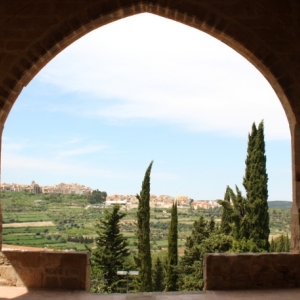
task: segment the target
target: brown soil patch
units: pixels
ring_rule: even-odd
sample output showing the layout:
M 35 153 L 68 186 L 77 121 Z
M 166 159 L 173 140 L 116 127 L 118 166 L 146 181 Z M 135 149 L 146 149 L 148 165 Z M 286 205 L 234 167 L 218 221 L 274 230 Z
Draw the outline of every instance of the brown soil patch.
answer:
M 4 228 L 19 227 L 38 227 L 55 226 L 52 221 L 44 221 L 42 222 L 30 222 L 14 223 L 10 223 L 2 224 L 3 229 Z

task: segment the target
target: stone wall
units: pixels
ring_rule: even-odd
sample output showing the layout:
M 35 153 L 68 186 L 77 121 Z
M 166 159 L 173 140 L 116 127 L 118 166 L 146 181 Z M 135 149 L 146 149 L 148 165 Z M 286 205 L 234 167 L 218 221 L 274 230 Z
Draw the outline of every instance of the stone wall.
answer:
M 300 254 L 284 253 L 268 253 L 254 254 L 246 253 L 244 254 L 206 254 L 204 261 L 204 290 L 211 290 L 245 289 L 286 288 L 300 287 Z
M 13 251 L 4 251 L 0 252 L 0 286 L 24 286 L 30 288 L 61 289 L 84 290 L 89 290 L 89 254 L 85 252 L 48 252 L 44 251 L 40 252 L 24 252 L 15 250 Z

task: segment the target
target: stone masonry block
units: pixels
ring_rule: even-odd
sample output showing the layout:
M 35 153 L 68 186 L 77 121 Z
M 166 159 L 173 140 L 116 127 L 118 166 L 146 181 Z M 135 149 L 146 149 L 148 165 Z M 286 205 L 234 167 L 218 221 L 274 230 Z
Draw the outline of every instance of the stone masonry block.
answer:
M 16 286 L 23 287 L 21 286 L 25 286 L 29 288 L 40 288 L 42 285 L 42 269 L 30 268 L 23 268 L 19 269 L 19 268 L 15 270 L 17 279 Z
M 1 279 L 5 279 L 7 284 L 5 285 L 11 286 L 15 286 L 18 278 L 14 268 L 11 266 L 1 266 L 0 269 L 0 277 Z
M 260 289 L 271 288 L 300 287 L 300 254 L 282 253 L 265 253 L 261 254 L 249 253 L 245 254 L 206 254 L 204 262 L 204 272 L 205 276 L 204 280 L 205 284 L 205 289 L 247 289 L 251 288 Z M 225 267 L 224 261 L 227 262 Z
M 88 289 L 89 283 L 88 253 L 80 252 L 82 253 L 50 252 L 43 251 L 39 252 L 6 251 L 0 253 L 0 285 L 20 286 L 24 286 L 32 288 L 69 289 Z
M 54 276 L 45 276 L 44 278 L 43 276 L 42 288 L 56 289 L 61 288 L 61 285 L 59 281 L 59 278 Z

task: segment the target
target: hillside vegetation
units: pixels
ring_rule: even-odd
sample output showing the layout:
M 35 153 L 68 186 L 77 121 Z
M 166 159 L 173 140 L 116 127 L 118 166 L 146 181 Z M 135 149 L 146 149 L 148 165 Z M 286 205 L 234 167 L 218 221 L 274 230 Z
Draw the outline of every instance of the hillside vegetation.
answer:
M 97 235 L 95 225 L 99 217 L 103 215 L 104 208 L 97 206 L 91 206 L 86 195 L 68 195 L 56 194 L 50 195 L 44 194 L 36 195 L 25 192 L 2 192 L 1 197 L 3 216 L 3 243 L 5 244 L 38 247 L 44 247 L 57 250 L 71 249 L 76 250 L 85 250 L 85 244 L 93 247 L 94 239 Z M 158 208 L 156 209 L 151 209 L 150 224 L 151 232 L 150 238 L 151 242 L 151 251 L 156 252 L 166 249 L 168 242 L 168 232 L 170 224 L 170 210 Z M 213 214 L 218 224 L 221 214 L 221 208 L 191 210 L 178 208 L 178 239 L 179 255 L 183 253 L 185 240 L 191 233 L 194 221 L 198 220 L 200 213 L 208 220 Z M 281 234 L 286 234 L 290 235 L 290 209 L 282 208 L 269 208 L 271 236 L 277 236 Z M 122 232 L 128 239 L 131 252 L 136 252 L 137 245 L 136 228 L 135 224 L 136 220 L 136 208 L 126 212 L 126 216 L 122 221 L 121 226 Z

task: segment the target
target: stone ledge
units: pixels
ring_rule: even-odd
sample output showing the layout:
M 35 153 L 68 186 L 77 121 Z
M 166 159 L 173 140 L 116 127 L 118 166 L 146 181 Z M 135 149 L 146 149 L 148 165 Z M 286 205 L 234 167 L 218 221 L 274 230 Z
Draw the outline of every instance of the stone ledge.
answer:
M 203 267 L 204 273 L 204 289 L 209 290 L 260 289 L 273 288 L 289 288 L 300 287 L 300 254 L 286 253 L 245 253 L 241 254 L 206 254 L 204 258 L 204 263 Z
M 89 253 L 85 252 L 54 252 L 40 251 L 42 252 L 31 251 L 9 250 L 0 252 L 0 286 L 12 286 L 33 288 L 54 289 L 89 290 Z

